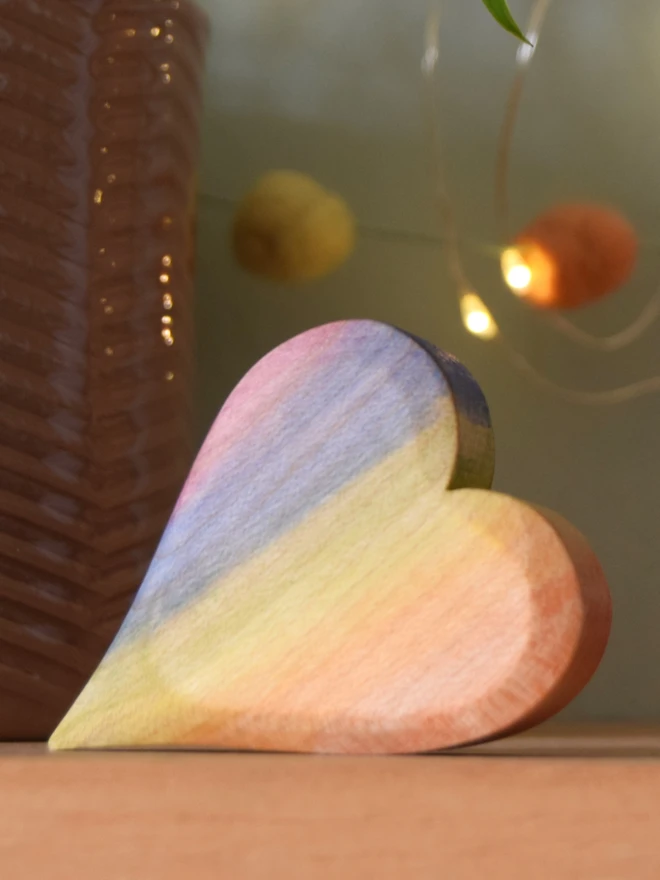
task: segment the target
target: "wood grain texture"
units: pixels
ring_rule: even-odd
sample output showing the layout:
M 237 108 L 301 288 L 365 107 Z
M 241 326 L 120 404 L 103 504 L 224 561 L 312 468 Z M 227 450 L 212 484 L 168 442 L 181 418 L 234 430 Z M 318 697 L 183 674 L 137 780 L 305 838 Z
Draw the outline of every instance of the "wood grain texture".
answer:
M 57 880 L 177 880 L 181 878 L 248 880 L 437 880 L 444 877 L 461 880 L 656 880 L 660 873 L 657 800 L 660 787 L 660 732 L 656 729 L 625 730 L 590 729 L 560 734 L 551 731 L 480 747 L 492 754 L 376 759 L 268 755 L 67 753 L 47 756 L 43 747 L 0 748 L 0 876 Z M 491 756 L 504 747 L 521 758 Z M 530 757 L 540 742 L 547 757 Z
M 430 751 L 522 729 L 555 713 L 579 691 L 594 672 L 606 645 L 611 615 L 609 595 L 600 567 L 583 538 L 560 518 L 488 489 L 493 475 L 493 443 L 487 405 L 475 381 L 456 360 L 394 328 L 371 321 L 351 321 L 320 327 L 289 341 L 262 360 L 240 384 L 221 413 L 198 458 L 135 605 L 103 664 L 50 742 L 53 748 L 173 746 L 371 754 Z

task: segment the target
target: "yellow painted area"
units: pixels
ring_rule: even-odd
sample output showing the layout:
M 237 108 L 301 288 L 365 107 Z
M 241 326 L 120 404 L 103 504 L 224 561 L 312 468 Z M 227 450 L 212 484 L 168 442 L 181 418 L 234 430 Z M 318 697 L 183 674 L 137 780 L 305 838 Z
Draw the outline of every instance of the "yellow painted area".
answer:
M 213 717 L 221 737 L 223 723 L 234 723 L 231 708 L 257 706 L 295 698 L 295 691 L 312 676 L 323 686 L 324 669 L 331 676 L 334 661 L 368 642 L 371 636 L 396 626 L 397 617 L 409 615 L 410 609 L 432 601 L 435 621 L 442 620 L 442 601 L 455 617 L 455 593 L 460 593 L 461 579 L 476 577 L 465 565 L 466 548 L 490 546 L 497 557 L 502 539 L 490 526 L 501 518 L 499 511 L 510 500 L 490 492 L 445 493 L 446 476 L 429 450 L 445 448 L 450 440 L 437 425 L 334 496 L 289 533 L 206 592 L 199 599 L 155 631 L 116 651 L 105 661 L 51 741 L 54 748 L 132 744 L 176 743 L 191 729 Z

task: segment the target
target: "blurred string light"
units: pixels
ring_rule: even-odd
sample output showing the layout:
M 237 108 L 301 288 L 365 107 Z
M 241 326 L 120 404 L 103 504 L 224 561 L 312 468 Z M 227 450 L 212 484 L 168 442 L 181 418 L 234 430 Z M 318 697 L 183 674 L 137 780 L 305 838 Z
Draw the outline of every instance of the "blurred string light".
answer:
M 478 338 L 498 342 L 511 364 L 525 376 L 568 401 L 588 405 L 612 405 L 660 392 L 660 376 L 654 376 L 636 383 L 605 391 L 583 391 L 563 387 L 544 375 L 520 352 L 508 343 L 491 312 L 470 282 L 463 263 L 457 222 L 447 182 L 442 138 L 437 103 L 438 70 L 443 0 L 432 0 L 426 23 L 424 52 L 421 65 L 425 86 L 429 134 L 434 165 L 434 191 L 445 240 L 449 270 L 457 289 L 461 318 L 467 331 Z M 508 184 L 511 146 L 527 71 L 536 51 L 542 28 L 552 0 L 537 0 L 533 8 L 526 34 L 532 46 L 523 44 L 517 50 L 517 73 L 509 100 L 500 140 L 497 176 L 496 203 L 504 240 L 508 240 Z M 639 338 L 660 315 L 660 290 L 635 322 L 619 333 L 608 337 L 596 337 L 582 330 L 563 317 L 555 314 L 545 317 L 559 330 L 574 341 L 589 347 L 610 351 L 625 347 Z M 524 298 L 534 279 L 533 269 L 517 247 L 499 248 L 502 276 L 514 295 Z
M 511 230 L 509 205 L 510 173 L 512 146 L 520 114 L 521 103 L 531 62 L 535 56 L 546 20 L 553 0 L 535 0 L 525 33 L 530 43 L 521 43 L 516 52 L 516 72 L 508 100 L 499 139 L 496 178 L 495 205 L 502 241 L 511 240 Z M 605 351 L 615 351 L 627 347 L 638 340 L 655 322 L 660 316 L 660 287 L 640 314 L 628 327 L 617 333 L 603 337 L 588 333 L 563 316 L 555 313 L 545 314 L 545 319 L 558 331 L 576 343 L 589 348 Z M 532 286 L 534 276 L 531 267 L 518 248 L 507 248 L 502 255 L 501 264 L 504 280 L 514 293 L 523 297 Z M 537 271 L 543 271 L 542 265 Z
M 524 296 L 529 289 L 533 279 L 533 273 L 531 268 L 527 263 L 518 249 L 514 247 L 506 249 L 503 253 L 501 259 L 501 264 L 504 278 L 511 291 L 520 296 Z
M 505 240 L 509 239 L 510 232 L 508 220 L 509 212 L 509 175 L 511 150 L 520 110 L 520 106 L 526 81 L 526 75 L 536 52 L 545 22 L 552 0 L 537 0 L 533 7 L 525 34 L 530 43 L 521 43 L 516 52 L 516 75 L 508 98 L 506 110 L 499 140 L 496 182 L 496 205 L 498 214 L 505 233 Z
M 462 293 L 460 301 L 461 316 L 466 329 L 475 336 L 488 340 L 493 339 L 498 335 L 499 329 L 490 312 L 478 295 L 470 292 Z

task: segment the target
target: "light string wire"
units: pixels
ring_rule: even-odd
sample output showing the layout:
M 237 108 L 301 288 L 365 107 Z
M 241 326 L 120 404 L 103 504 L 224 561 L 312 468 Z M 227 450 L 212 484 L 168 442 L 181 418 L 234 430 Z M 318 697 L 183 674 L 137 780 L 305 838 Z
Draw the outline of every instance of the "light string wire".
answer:
M 481 302 L 469 280 L 461 257 L 460 237 L 452 199 L 447 182 L 442 135 L 438 106 L 440 45 L 443 5 L 442 0 L 431 0 L 425 30 L 425 44 L 421 67 L 425 89 L 425 102 L 433 168 L 434 193 L 441 225 L 445 236 L 448 267 L 457 289 L 459 303 L 469 298 Z M 494 333 L 489 335 L 477 333 L 498 343 L 511 364 L 521 373 L 542 387 L 569 402 L 585 405 L 615 405 L 660 392 L 660 375 L 621 387 L 603 391 L 583 391 L 567 388 L 553 381 L 538 370 L 524 355 L 509 344 L 488 309 L 483 305 L 483 314 L 492 321 Z M 505 126 L 503 143 L 511 143 L 524 80 L 520 79 L 514 88 Z M 530 37 L 540 30 L 551 0 L 538 0 L 531 18 Z M 499 194 L 505 193 L 503 203 L 507 214 L 508 151 L 505 147 L 503 160 L 500 152 L 500 168 L 504 173 L 500 181 Z M 577 335 L 583 333 L 568 322 Z M 630 327 L 624 333 L 630 334 Z
M 507 241 L 511 240 L 510 211 L 510 174 L 512 147 L 520 115 L 521 104 L 531 63 L 536 54 L 548 13 L 554 0 L 536 0 L 532 8 L 526 31 L 529 44 L 521 43 L 516 52 L 516 74 L 509 95 L 499 139 L 495 191 L 495 208 L 502 240 Z M 581 329 L 563 315 L 551 313 L 544 316 L 547 322 L 552 324 L 556 330 L 576 343 L 592 349 L 611 352 L 626 348 L 645 334 L 660 316 L 660 285 L 640 314 L 629 326 L 614 334 L 606 336 L 598 336 Z
M 444 246 L 445 240 L 441 234 L 421 231 L 413 231 L 395 227 L 377 226 L 356 221 L 356 226 L 361 238 L 392 243 L 400 242 L 426 246 L 440 249 Z M 232 197 L 214 193 L 198 192 L 197 197 L 198 203 L 215 207 L 217 206 L 232 212 L 242 203 L 240 197 Z M 500 259 L 502 250 L 494 246 L 484 245 L 481 241 L 471 240 L 469 243 L 472 248 L 494 259 Z

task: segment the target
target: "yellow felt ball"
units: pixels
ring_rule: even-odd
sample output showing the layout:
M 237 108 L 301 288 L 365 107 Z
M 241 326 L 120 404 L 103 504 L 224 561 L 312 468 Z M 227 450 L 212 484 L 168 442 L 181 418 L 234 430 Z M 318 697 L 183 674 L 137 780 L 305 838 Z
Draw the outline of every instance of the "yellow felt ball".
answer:
M 320 278 L 337 268 L 349 257 L 355 246 L 356 224 L 351 210 L 342 198 L 324 188 L 310 177 L 294 171 L 273 171 L 261 178 L 238 206 L 233 223 L 233 247 L 235 256 L 240 266 L 250 273 L 279 282 L 301 282 Z

